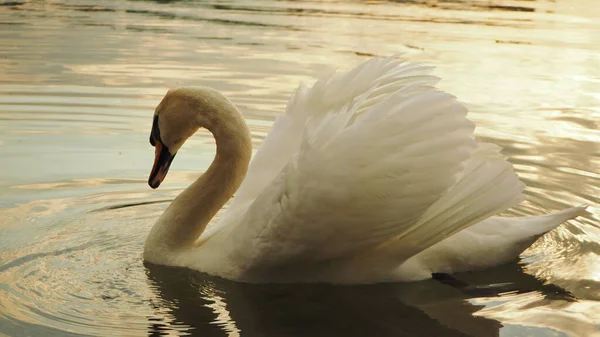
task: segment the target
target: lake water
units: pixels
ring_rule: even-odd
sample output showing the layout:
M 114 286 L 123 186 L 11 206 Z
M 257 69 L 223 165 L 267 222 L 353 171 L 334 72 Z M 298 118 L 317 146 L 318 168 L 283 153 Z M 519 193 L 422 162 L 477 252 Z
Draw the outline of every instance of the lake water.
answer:
M 460 336 L 600 336 L 600 130 L 600 9 L 595 0 L 563 1 L 436 1 L 432 0 L 372 1 L 54 1 L 0 1 L 0 336 Z M 154 192 L 146 182 L 155 151 L 147 142 L 154 108 L 168 88 L 185 85 L 211 86 L 227 94 L 245 114 L 256 149 L 300 80 L 308 82 L 335 67 L 347 69 L 373 55 L 384 56 L 400 52 L 410 59 L 436 64 L 442 88 L 456 95 L 470 107 L 478 138 L 501 146 L 527 187 L 527 201 L 508 213 L 514 215 L 537 214 L 589 203 L 591 215 L 568 222 L 536 242 L 518 261 L 489 270 L 455 275 L 463 284 L 453 286 L 436 281 L 362 286 L 300 285 L 250 285 L 222 280 L 189 270 L 143 265 L 141 254 L 147 232 L 170 201 L 212 162 L 215 142 L 207 131 L 197 134 L 182 148 L 163 186 Z

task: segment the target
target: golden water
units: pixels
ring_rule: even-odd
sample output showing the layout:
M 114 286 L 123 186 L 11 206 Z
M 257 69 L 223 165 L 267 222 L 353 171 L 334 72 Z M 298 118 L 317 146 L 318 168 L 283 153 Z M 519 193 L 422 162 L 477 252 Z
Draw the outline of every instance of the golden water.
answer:
M 564 1 L 270 1 L 53 1 L 0 2 L 0 336 L 157 336 L 162 335 L 237 336 L 600 336 L 600 145 L 600 8 L 594 0 Z M 184 85 L 212 86 L 228 95 L 244 112 L 257 147 L 299 81 L 310 81 L 336 67 L 347 69 L 373 55 L 384 56 L 400 52 L 410 59 L 436 64 L 441 86 L 469 106 L 479 139 L 499 144 L 527 186 L 527 200 L 510 214 L 540 214 L 573 205 L 590 204 L 591 216 L 571 221 L 540 239 L 514 263 L 485 271 L 456 275 L 470 286 L 459 289 L 434 281 L 354 287 L 312 286 L 257 286 L 225 281 L 191 271 L 143 265 L 141 257 L 143 242 L 154 221 L 173 198 L 208 166 L 214 153 L 214 142 L 208 133 L 199 133 L 184 146 L 162 188 L 153 192 L 146 184 L 154 152 L 148 143 L 152 112 L 167 88 Z

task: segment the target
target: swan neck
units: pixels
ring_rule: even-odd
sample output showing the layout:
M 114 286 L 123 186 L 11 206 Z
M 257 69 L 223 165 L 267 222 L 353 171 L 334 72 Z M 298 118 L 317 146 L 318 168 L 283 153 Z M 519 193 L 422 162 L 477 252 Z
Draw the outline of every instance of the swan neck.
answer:
M 159 243 L 166 244 L 170 250 L 188 247 L 196 242 L 210 221 L 223 206 L 233 195 L 241 184 L 246 174 L 251 156 L 251 140 L 249 131 L 242 116 L 232 105 L 229 111 L 224 111 L 214 115 L 223 117 L 205 126 L 214 136 L 217 149 L 215 157 L 208 170 L 179 195 L 175 199 L 159 219 L 148 239 L 155 238 L 155 243 L 147 243 L 148 247 Z

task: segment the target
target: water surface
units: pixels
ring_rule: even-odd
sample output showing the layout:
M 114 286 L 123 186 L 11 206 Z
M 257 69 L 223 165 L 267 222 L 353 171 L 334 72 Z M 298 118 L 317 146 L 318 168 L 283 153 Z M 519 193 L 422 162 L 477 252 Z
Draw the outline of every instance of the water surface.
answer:
M 600 9 L 594 1 L 270 1 L 57 1 L 13 1 L 0 3 L 0 317 L 0 336 L 143 336 L 148 335 L 247 336 L 600 336 L 600 173 L 600 130 Z M 141 258 L 144 239 L 156 219 L 174 197 L 208 167 L 214 154 L 214 141 L 206 131 L 195 135 L 181 150 L 163 186 L 154 192 L 145 184 L 155 153 L 147 142 L 153 109 L 168 88 L 185 85 L 211 86 L 225 93 L 239 106 L 249 124 L 256 149 L 299 81 L 309 82 L 335 68 L 347 69 L 372 56 L 385 56 L 400 52 L 411 59 L 436 64 L 441 86 L 469 106 L 478 139 L 499 144 L 527 186 L 527 201 L 508 213 L 512 215 L 541 214 L 574 205 L 590 204 L 591 215 L 569 222 L 540 239 L 515 262 L 490 270 L 456 275 L 462 283 L 451 285 L 432 280 L 418 283 L 344 287 L 325 285 L 273 286 L 235 283 L 188 270 L 144 265 Z

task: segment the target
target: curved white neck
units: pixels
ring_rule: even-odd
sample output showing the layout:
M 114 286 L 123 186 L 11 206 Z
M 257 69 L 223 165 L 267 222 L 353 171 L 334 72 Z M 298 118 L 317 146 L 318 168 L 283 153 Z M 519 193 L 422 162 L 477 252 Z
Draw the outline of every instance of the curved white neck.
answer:
M 178 196 L 174 200 L 165 211 L 151 230 L 146 243 L 146 248 L 158 245 L 165 246 L 169 249 L 176 249 L 189 247 L 197 240 L 213 217 L 232 196 L 241 184 L 246 174 L 251 155 L 251 140 L 249 131 L 241 115 L 232 105 L 233 110 L 218 115 L 223 116 L 221 120 L 206 127 L 215 137 L 217 148 L 216 156 L 208 170 Z

